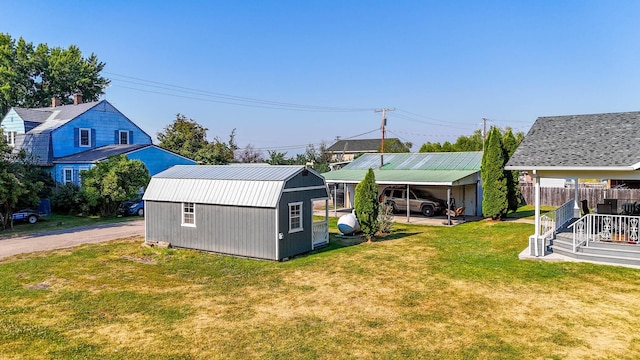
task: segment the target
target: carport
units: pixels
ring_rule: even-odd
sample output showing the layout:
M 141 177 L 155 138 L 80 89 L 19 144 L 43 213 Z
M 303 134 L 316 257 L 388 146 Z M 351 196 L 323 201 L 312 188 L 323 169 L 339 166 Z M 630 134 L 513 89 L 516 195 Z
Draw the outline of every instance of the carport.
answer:
M 385 188 L 390 186 L 407 188 L 407 196 L 412 188 L 419 188 L 427 190 L 437 197 L 444 200 L 450 205 L 455 198 L 456 207 L 464 207 L 463 215 L 476 216 L 482 213 L 482 187 L 480 175 L 482 152 L 447 152 L 445 153 L 399 153 L 377 154 L 364 154 L 343 168 L 322 174 L 332 189 L 335 207 L 336 191 L 338 185 L 344 184 L 344 208 L 352 208 L 356 185 L 363 180 L 369 168 L 374 170 L 379 194 Z M 410 221 L 411 215 L 407 207 L 407 221 Z

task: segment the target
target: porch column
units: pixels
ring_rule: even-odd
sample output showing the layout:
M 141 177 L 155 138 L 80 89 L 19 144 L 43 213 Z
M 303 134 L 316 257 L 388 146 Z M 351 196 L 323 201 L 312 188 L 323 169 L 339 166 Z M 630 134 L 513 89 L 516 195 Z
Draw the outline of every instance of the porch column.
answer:
M 574 178 L 573 180 L 574 184 L 574 212 L 573 217 L 576 218 L 580 218 L 581 216 L 581 211 L 579 203 L 579 182 L 578 178 Z
M 534 240 L 532 245 L 530 240 L 530 246 L 533 246 L 533 255 L 537 257 L 544 254 L 544 249 L 539 249 L 540 226 L 540 179 L 537 174 L 537 170 L 533 170 L 533 175 L 535 180 L 534 195 L 535 210 L 534 212 L 535 216 L 534 227 L 535 225 L 534 236 Z

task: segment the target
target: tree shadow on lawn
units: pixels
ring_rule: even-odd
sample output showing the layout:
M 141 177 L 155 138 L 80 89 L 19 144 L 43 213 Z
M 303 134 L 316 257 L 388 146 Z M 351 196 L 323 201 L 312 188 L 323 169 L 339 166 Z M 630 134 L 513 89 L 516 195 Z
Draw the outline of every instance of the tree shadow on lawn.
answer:
M 357 245 L 367 241 L 362 235 L 348 236 L 335 233 L 330 233 L 330 240 L 328 245 L 313 251 L 308 255 L 326 252 L 356 245 Z M 382 237 L 376 237 L 373 242 L 379 242 L 396 240 L 419 234 L 418 232 L 413 232 L 397 231 Z

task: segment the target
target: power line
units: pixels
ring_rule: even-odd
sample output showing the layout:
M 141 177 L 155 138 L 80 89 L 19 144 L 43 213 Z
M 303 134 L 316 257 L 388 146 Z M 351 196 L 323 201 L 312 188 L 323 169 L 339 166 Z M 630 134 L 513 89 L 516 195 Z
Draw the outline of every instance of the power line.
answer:
M 311 105 L 283 102 L 238 96 L 215 92 L 203 90 L 138 78 L 109 72 L 104 72 L 124 79 L 114 78 L 110 80 L 118 82 L 123 82 L 154 89 L 158 89 L 185 94 L 197 95 L 209 99 L 196 98 L 183 95 L 165 93 L 151 90 L 129 87 L 121 85 L 113 85 L 115 86 L 134 90 L 197 100 L 214 102 L 240 106 L 246 106 L 272 109 L 302 111 L 329 112 L 354 112 L 371 111 L 371 108 L 359 108 L 337 107 Z M 220 99 L 222 100 L 212 100 L 208 98 Z

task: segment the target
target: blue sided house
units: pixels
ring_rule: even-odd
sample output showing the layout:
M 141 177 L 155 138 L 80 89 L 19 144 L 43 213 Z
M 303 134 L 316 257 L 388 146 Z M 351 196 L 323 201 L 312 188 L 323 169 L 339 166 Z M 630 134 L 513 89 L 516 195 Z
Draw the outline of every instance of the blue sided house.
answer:
M 23 149 L 32 156 L 37 164 L 48 169 L 56 182 L 80 184 L 81 171 L 90 169 L 96 163 L 106 159 L 110 156 L 124 154 L 127 158 L 141 160 L 146 166 L 152 176 L 174 165 L 195 165 L 195 161 L 158 147 L 152 144 L 152 138 L 106 100 L 83 103 L 80 96 L 76 94 L 73 105 L 59 105 L 58 99 L 52 99 L 52 106 L 44 108 L 11 108 L 0 124 L 8 143 L 16 149 Z

